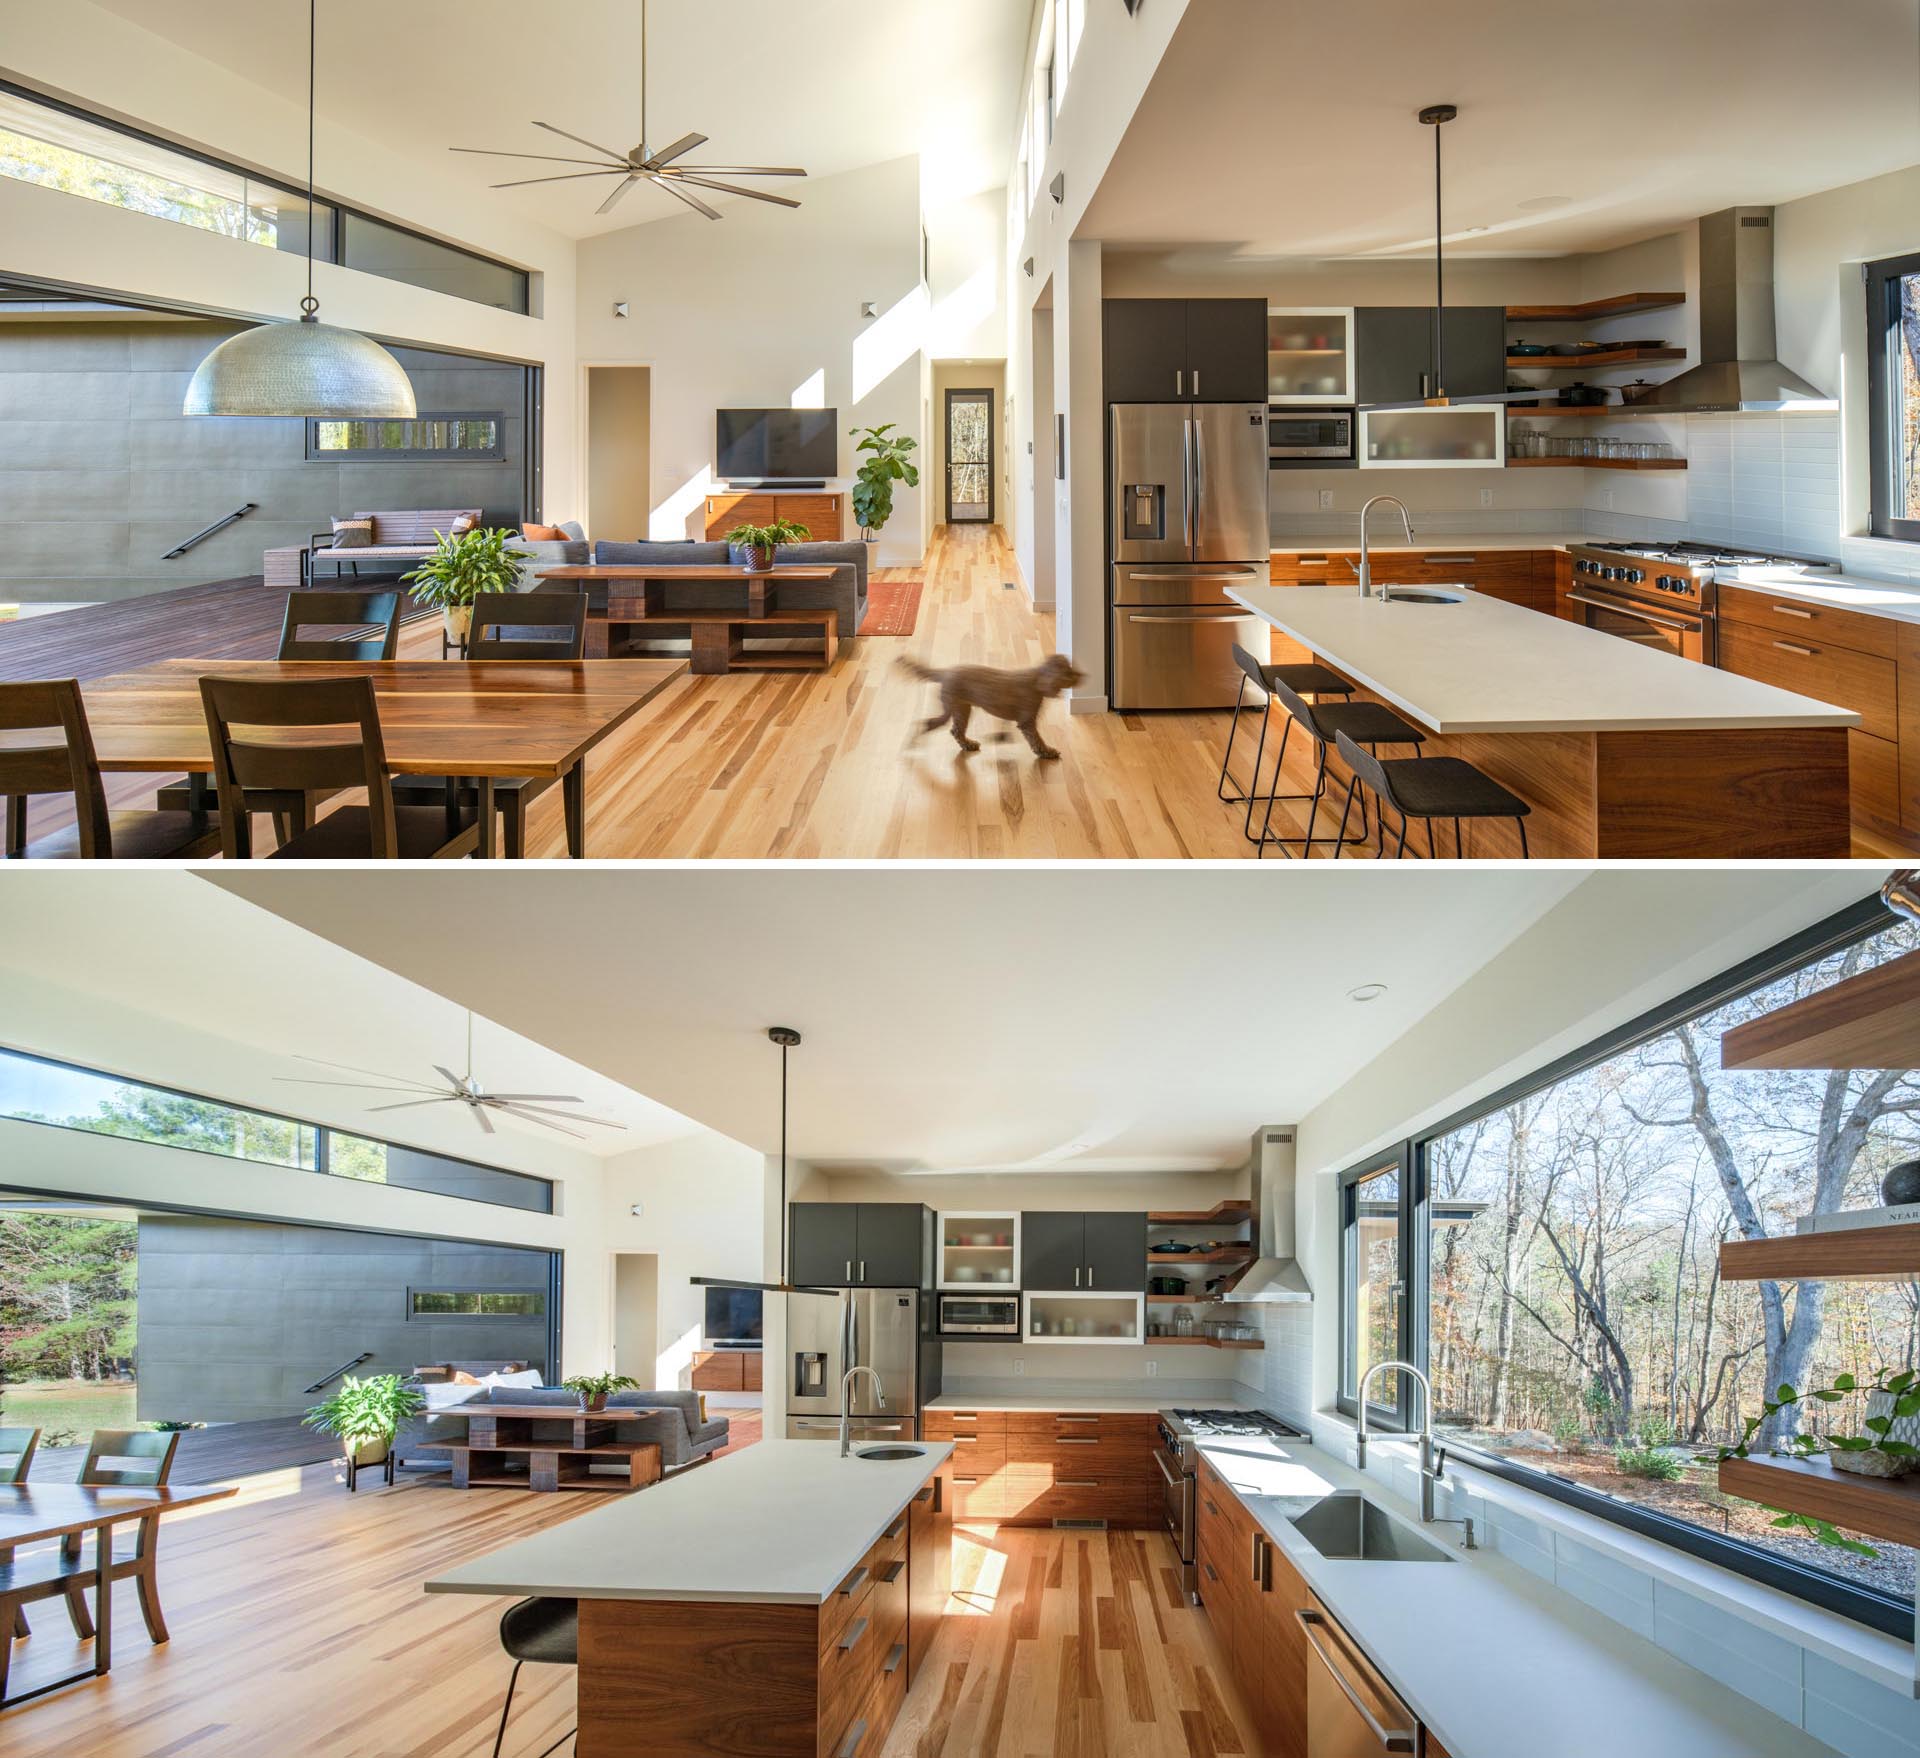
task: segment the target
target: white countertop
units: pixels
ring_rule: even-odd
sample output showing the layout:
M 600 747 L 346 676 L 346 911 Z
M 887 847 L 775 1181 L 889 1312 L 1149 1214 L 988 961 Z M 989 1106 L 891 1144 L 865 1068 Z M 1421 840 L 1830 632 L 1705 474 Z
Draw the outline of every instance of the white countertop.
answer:
M 1742 587 L 1780 597 L 1908 622 L 1920 622 L 1920 589 L 1893 582 L 1789 565 L 1719 567 L 1714 576 L 1721 585 Z
M 999 1412 L 1041 1412 L 1151 1414 L 1170 1408 L 1173 1401 L 1185 1406 L 1193 1402 L 1186 1398 L 1171 1401 L 1164 1395 L 1151 1397 L 1105 1394 L 1067 1396 L 1044 1394 L 999 1394 L 983 1397 L 943 1395 L 927 1402 L 925 1410 L 957 1410 Z M 1257 1408 L 1253 1403 L 1228 1399 L 1208 1399 L 1207 1408 L 1242 1410 Z
M 1413 543 L 1369 541 L 1368 548 L 1373 554 L 1464 553 L 1475 551 L 1530 551 L 1563 548 L 1592 541 L 1584 534 L 1575 532 L 1448 534 L 1423 537 L 1416 521 Z M 1295 536 L 1283 533 L 1272 536 L 1270 554 L 1357 552 L 1360 546 L 1357 529 L 1340 536 Z M 1398 521 L 1390 516 L 1379 516 L 1379 524 L 1397 530 Z
M 824 1602 L 951 1453 L 951 1444 L 922 1442 L 923 1456 L 901 1461 L 842 1460 L 834 1442 L 767 1439 L 447 1571 L 425 1583 L 428 1592 L 684 1601 L 818 1604 Z
M 1228 595 L 1427 728 L 1439 734 L 1683 730 L 1858 726 L 1862 717 L 1851 711 L 1663 653 L 1532 610 L 1470 592 L 1458 604 L 1420 605 L 1360 598 L 1354 587 L 1229 587 Z
M 1618 1758 L 1622 1751 L 1691 1758 L 1832 1758 L 1828 1747 L 1491 1550 L 1460 1550 L 1457 1526 L 1419 1527 L 1417 1510 L 1307 1443 L 1241 1439 L 1202 1443 L 1202 1451 L 1325 1606 L 1450 1751 L 1480 1758 Z M 1286 1516 L 1326 1492 L 1364 1488 L 1368 1499 L 1400 1516 L 1449 1553 L 1451 1563 L 1334 1561 L 1323 1557 L 1292 1527 Z

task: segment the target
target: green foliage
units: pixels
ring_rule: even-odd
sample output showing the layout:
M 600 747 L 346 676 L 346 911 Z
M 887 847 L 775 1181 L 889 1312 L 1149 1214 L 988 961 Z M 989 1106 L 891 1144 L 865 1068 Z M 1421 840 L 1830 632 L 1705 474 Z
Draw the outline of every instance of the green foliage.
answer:
M 1678 1457 L 1655 1446 L 1617 1446 L 1614 1455 L 1615 1469 L 1625 1475 L 1657 1481 L 1674 1482 L 1684 1477 L 1686 1467 Z
M 610 1374 L 571 1376 L 561 1382 L 564 1388 L 576 1392 L 584 1401 L 598 1401 L 615 1392 L 638 1389 L 638 1382 L 626 1376 Z
M 401 1423 L 423 1410 L 425 1401 L 418 1389 L 404 1383 L 397 1373 L 363 1377 L 345 1376 L 332 1396 L 307 1411 L 302 1421 L 319 1432 L 338 1436 L 350 1452 L 375 1441 L 390 1444 Z
M 436 532 L 437 549 L 402 580 L 411 585 L 416 602 L 441 609 L 469 606 L 481 595 L 510 593 L 518 589 L 519 563 L 531 559 L 531 551 L 511 547 L 517 535 L 503 528 L 477 528 L 455 537 Z
M 1551 1432 L 1557 1445 L 1568 1451 L 1578 1450 L 1584 1439 L 1584 1423 L 1580 1417 L 1564 1413 L 1554 1419 Z
M 726 533 L 726 541 L 736 548 L 771 551 L 780 545 L 806 541 L 810 535 L 809 527 L 791 520 L 779 519 L 765 525 L 746 523 L 738 525 Z
M 859 451 L 868 455 L 857 469 L 853 498 L 854 514 L 864 530 L 877 532 L 889 521 L 893 508 L 893 483 L 903 481 L 910 487 L 919 485 L 919 470 L 909 459 L 918 446 L 911 438 L 893 433 L 894 424 L 888 423 L 876 427 L 851 429 Z
M 8 1337 L 0 1361 L 14 1377 L 85 1381 L 122 1377 L 135 1349 L 136 1227 L 130 1222 L 93 1220 L 57 1215 L 19 1214 L 0 1218 L 0 1334 Z

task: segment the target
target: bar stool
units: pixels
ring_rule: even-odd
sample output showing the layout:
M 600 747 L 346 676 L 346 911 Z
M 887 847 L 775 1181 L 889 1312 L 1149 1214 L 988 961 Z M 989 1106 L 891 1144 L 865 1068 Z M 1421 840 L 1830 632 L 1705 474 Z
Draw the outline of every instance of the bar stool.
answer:
M 492 1756 L 499 1758 L 519 1672 L 526 1662 L 578 1666 L 578 1607 L 575 1598 L 532 1597 L 513 1604 L 500 1618 L 500 1639 L 503 1649 L 515 1659 Z M 572 1728 L 538 1756 L 547 1758 L 578 1731 Z
M 1344 731 L 1336 734 L 1337 747 L 1352 774 L 1341 822 L 1343 835 L 1356 787 L 1370 788 L 1379 798 L 1384 850 L 1384 812 L 1389 805 L 1402 816 L 1394 859 L 1405 855 L 1409 817 L 1420 817 L 1427 822 L 1430 855 L 1434 855 L 1433 820 L 1452 817 L 1455 826 L 1455 859 L 1463 858 L 1461 819 L 1512 817 L 1519 834 L 1521 859 L 1529 859 L 1525 822 L 1530 805 L 1467 761 L 1447 756 L 1383 761 L 1360 748 Z M 1334 858 L 1340 856 L 1337 841 Z
M 1314 837 L 1313 832 L 1319 804 L 1326 794 L 1329 749 L 1342 733 L 1358 745 L 1403 744 L 1419 749 L 1426 735 L 1383 704 L 1367 701 L 1309 705 L 1277 675 L 1271 679 L 1270 691 L 1291 716 L 1289 728 L 1283 734 L 1258 841 L 1260 859 L 1269 845 L 1299 844 L 1302 858 L 1310 858 L 1313 845 L 1344 840 L 1344 821 L 1338 837 Z M 1281 796 L 1277 789 L 1290 724 L 1299 723 L 1316 745 L 1315 785 L 1311 794 Z M 1310 807 L 1305 837 L 1286 837 L 1273 835 L 1270 828 L 1272 806 L 1281 798 L 1309 799 Z M 1368 836 L 1364 797 L 1360 836 L 1351 841 L 1364 844 Z
M 1275 680 L 1302 696 L 1350 696 L 1355 686 L 1332 670 L 1315 662 L 1281 664 L 1262 662 L 1236 643 L 1231 647 L 1232 657 L 1243 673 L 1217 784 L 1217 797 L 1228 803 L 1246 803 L 1243 835 L 1250 842 L 1259 840 L 1251 833 L 1251 811 L 1257 792 L 1269 716 L 1267 712 Z M 1249 681 L 1260 692 L 1262 717 L 1253 774 L 1247 794 L 1228 793 L 1229 763 Z M 1291 721 L 1283 731 L 1278 761 L 1283 760 L 1286 739 L 1291 729 Z M 1278 796 L 1284 798 L 1302 798 L 1306 796 Z

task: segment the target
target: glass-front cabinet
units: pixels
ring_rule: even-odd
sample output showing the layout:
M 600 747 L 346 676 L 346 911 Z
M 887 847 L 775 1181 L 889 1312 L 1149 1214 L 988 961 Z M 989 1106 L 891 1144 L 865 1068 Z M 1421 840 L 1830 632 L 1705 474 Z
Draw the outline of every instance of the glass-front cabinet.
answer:
M 1081 1292 L 1030 1293 L 1023 1296 L 1023 1338 L 1028 1342 L 1096 1344 L 1135 1344 L 1144 1340 L 1144 1294 Z
M 1353 308 L 1311 307 L 1268 307 L 1268 403 L 1301 406 L 1351 404 L 1353 400 Z
M 1017 1286 L 1020 1257 L 1020 1215 L 1010 1211 L 941 1211 L 938 1216 L 938 1288 L 958 1292 L 991 1288 L 1011 1289 Z
M 1505 412 L 1499 405 L 1457 405 L 1402 409 L 1359 411 L 1357 453 L 1361 469 L 1466 468 L 1499 468 L 1505 465 Z

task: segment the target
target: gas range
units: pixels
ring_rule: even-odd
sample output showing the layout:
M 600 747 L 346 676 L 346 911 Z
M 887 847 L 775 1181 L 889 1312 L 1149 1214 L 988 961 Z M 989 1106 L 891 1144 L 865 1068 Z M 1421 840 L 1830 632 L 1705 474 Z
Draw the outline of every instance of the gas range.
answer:
M 1638 588 L 1690 603 L 1709 613 L 1712 608 L 1715 570 L 1722 567 L 1780 564 L 1828 568 L 1831 564 L 1736 547 L 1690 542 L 1663 544 L 1650 542 L 1593 542 L 1570 546 L 1576 580 L 1614 584 L 1624 588 Z
M 1204 1440 L 1231 1438 L 1308 1439 L 1304 1432 L 1264 1412 L 1217 1409 L 1173 1409 L 1159 1411 L 1159 1432 L 1163 1448 L 1187 1473 L 1193 1472 L 1197 1442 Z

